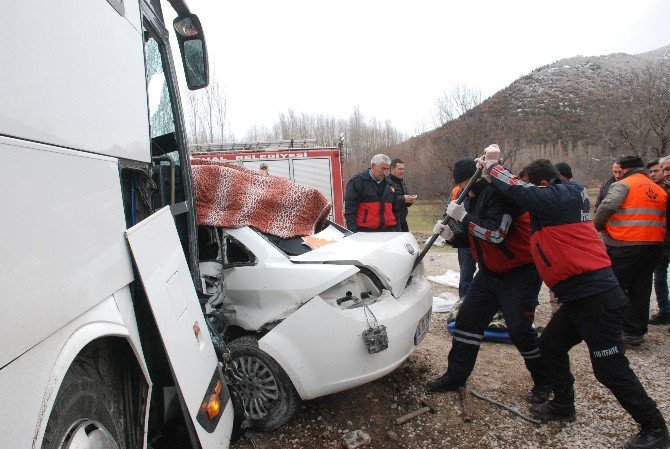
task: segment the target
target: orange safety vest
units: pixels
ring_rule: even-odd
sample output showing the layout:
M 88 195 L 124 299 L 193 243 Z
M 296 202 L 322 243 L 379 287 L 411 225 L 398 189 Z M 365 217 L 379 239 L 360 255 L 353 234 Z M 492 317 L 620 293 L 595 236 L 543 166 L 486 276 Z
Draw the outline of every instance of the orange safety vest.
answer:
M 456 185 L 452 190 L 451 197 L 451 201 L 455 201 L 457 198 L 461 190 L 460 186 Z
M 636 242 L 663 242 L 665 237 L 667 193 L 659 186 L 642 173 L 638 173 L 618 181 L 628 185 L 629 191 L 620 209 L 610 217 L 606 223 L 605 228 L 608 234 L 615 239 L 623 241 Z

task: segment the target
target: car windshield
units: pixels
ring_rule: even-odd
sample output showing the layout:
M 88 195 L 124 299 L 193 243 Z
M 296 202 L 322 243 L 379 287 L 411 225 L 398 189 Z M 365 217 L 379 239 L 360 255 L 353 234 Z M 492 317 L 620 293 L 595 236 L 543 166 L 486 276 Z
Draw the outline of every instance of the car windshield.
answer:
M 318 241 L 333 241 L 352 234 L 349 230 L 330 221 L 326 220 L 323 229 L 319 232 L 311 236 L 304 237 L 282 238 L 275 235 L 264 233 L 254 229 L 258 233 L 280 250 L 287 256 L 295 256 L 307 253 L 318 247 L 310 237 L 314 238 Z M 312 247 L 308 242 L 312 241 Z

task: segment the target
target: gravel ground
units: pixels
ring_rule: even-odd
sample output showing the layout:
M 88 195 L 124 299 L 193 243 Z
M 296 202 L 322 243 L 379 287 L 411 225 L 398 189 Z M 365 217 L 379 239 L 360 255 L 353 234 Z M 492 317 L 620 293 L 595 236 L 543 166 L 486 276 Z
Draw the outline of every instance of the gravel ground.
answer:
M 370 435 L 371 441 L 366 448 L 618 448 L 637 431 L 635 423 L 618 404 L 611 393 L 599 384 L 593 376 L 586 346 L 581 343 L 571 351 L 571 363 L 576 382 L 577 421 L 569 424 L 552 423 L 536 426 L 494 406 L 468 395 L 467 406 L 472 422 L 464 424 L 458 393 L 426 394 L 423 385 L 428 380 L 445 372 L 451 339 L 447 331 L 445 314 L 433 314 L 430 331 L 416 350 L 399 369 L 379 380 L 348 391 L 306 402 L 292 420 L 278 431 L 255 434 L 257 446 L 261 448 L 343 448 L 342 435 L 351 430 L 361 429 Z M 525 413 L 529 411 L 523 397 L 532 384 L 521 357 L 512 345 L 486 343 L 481 346 L 477 364 L 468 384 L 468 388 L 512 406 Z M 639 348 L 626 351 L 631 365 L 666 417 L 670 417 L 670 381 L 668 368 L 670 355 L 670 334 L 667 326 L 650 326 L 647 342 Z M 426 275 L 444 274 L 448 269 L 458 270 L 457 252 L 434 248 L 425 259 Z M 427 413 L 401 426 L 394 426 L 393 419 L 419 407 L 418 402 L 424 395 L 439 406 L 437 413 Z M 543 286 L 536 321 L 537 326 L 545 326 L 551 315 L 547 289 Z M 457 294 L 456 289 L 433 283 L 434 296 L 446 290 Z M 245 440 L 231 446 L 237 449 L 251 447 Z M 655 314 L 655 299 L 652 298 L 652 309 Z

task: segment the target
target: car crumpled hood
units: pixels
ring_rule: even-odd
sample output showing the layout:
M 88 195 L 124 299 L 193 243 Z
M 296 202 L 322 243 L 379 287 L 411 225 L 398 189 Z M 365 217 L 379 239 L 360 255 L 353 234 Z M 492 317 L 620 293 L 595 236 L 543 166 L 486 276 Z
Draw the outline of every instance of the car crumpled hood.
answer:
M 418 245 L 412 233 L 396 232 L 384 232 L 374 233 L 362 232 L 347 236 L 337 242 L 328 244 L 301 255 L 289 258 L 294 262 L 301 263 L 321 263 L 354 265 L 367 267 L 373 271 L 396 298 L 401 295 L 411 274 L 414 263 L 419 251 Z

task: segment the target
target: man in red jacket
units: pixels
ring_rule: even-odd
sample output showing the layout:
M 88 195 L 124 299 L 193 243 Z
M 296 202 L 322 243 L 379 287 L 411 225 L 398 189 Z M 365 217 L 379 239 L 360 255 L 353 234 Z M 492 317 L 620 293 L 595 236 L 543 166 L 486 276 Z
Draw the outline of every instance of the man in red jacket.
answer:
M 551 392 L 539 349 L 537 331 L 532 327 L 541 281 L 533 263 L 529 245 L 529 218 L 526 212 L 505 200 L 486 182 L 479 180 L 472 188 L 467 210 L 464 206 L 452 201 L 447 208 L 447 214 L 459 223 L 456 233 L 438 222 L 433 232 L 438 233 L 451 245 L 458 248 L 469 247 L 479 266 L 479 270 L 470 284 L 456 318 L 452 346 L 448 356 L 448 369 L 442 376 L 426 383 L 427 390 L 435 392 L 454 391 L 464 386 L 474 367 L 485 329 L 498 310 L 502 311 L 511 340 L 518 349 L 533 380 L 534 386 L 526 398 L 531 403 L 541 403 L 547 400 Z M 475 161 L 471 158 L 463 158 L 455 163 L 454 174 L 467 169 L 462 179 L 469 179 L 476 171 Z
M 347 228 L 354 232 L 389 232 L 400 231 L 396 216 L 399 199 L 395 185 L 389 178 L 390 165 L 391 161 L 389 157 L 383 154 L 376 154 L 371 161 L 370 169 L 356 175 L 348 182 L 345 192 L 345 217 Z
M 666 447 L 670 442 L 665 420 L 629 365 L 621 335 L 627 299 L 616 279 L 604 246 L 591 222 L 589 198 L 585 188 L 577 183 L 560 179 L 555 167 L 547 160 L 536 160 L 525 168 L 529 183 L 523 182 L 498 163 L 500 151 L 496 146 L 487 147 L 484 161 L 486 177 L 504 198 L 528 210 L 531 218 L 531 248 L 534 262 L 544 282 L 554 291 L 561 306 L 551 319 L 540 338 L 540 349 L 554 392 L 554 398 L 545 404 L 531 407 L 531 412 L 540 419 L 572 421 L 576 419 L 574 400 L 574 378 L 570 370 L 569 353 L 571 348 L 583 341 L 587 344 L 596 379 L 611 391 L 622 406 L 641 427 L 640 432 L 625 444 L 628 449 L 645 449 Z

